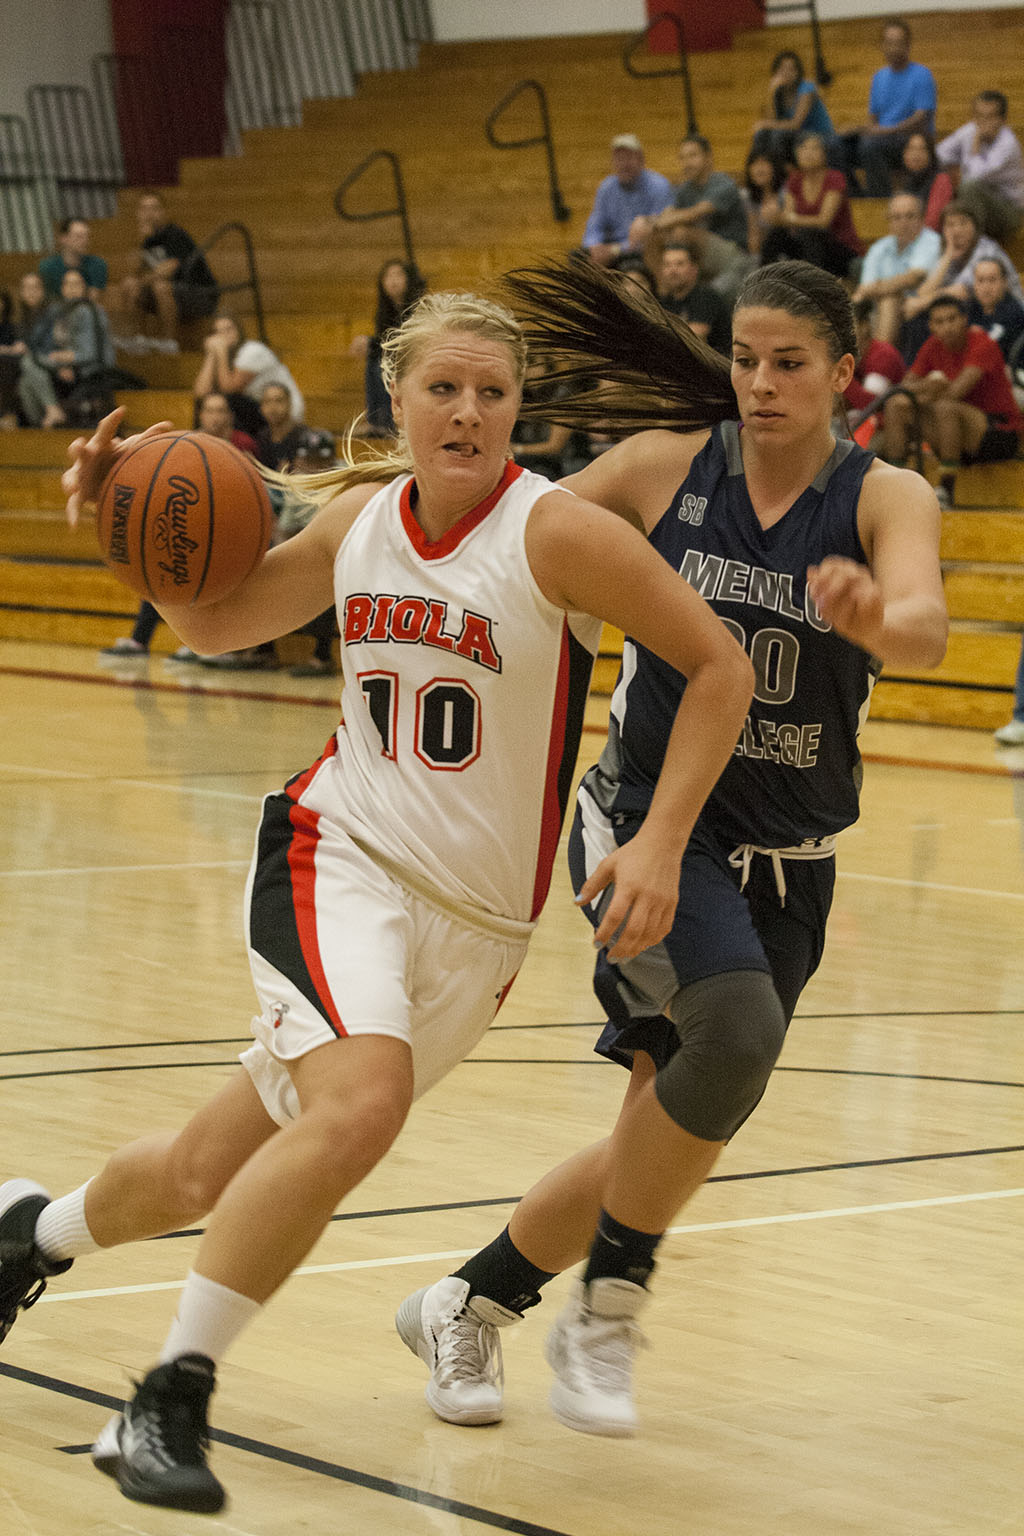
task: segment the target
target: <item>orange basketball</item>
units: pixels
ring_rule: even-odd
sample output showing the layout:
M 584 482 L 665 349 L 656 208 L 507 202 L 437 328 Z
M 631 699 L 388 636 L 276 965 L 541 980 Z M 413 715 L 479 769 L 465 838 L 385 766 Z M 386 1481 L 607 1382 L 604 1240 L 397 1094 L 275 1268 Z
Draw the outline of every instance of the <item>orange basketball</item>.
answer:
M 272 514 L 267 488 L 254 464 L 228 442 L 197 431 L 160 434 L 121 455 L 104 483 L 97 499 L 96 527 L 103 559 L 117 577 L 132 589 L 157 604 L 203 606 L 228 594 L 245 580 L 265 554 L 271 538 Z

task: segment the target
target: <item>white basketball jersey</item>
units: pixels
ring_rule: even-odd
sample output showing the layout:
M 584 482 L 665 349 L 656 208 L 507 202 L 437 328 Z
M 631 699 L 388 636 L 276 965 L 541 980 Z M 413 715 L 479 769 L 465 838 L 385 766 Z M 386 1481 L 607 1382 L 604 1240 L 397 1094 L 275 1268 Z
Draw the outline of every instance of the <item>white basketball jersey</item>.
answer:
M 412 513 L 413 478 L 405 475 L 371 498 L 339 548 L 334 576 L 344 678 L 343 721 L 323 760 L 291 784 L 288 793 L 310 811 L 333 818 L 370 851 L 443 899 L 521 923 L 536 919 L 545 898 L 576 762 L 583 712 L 601 626 L 591 615 L 567 614 L 543 596 L 528 566 L 523 533 L 534 501 L 552 489 L 549 482 L 510 463 L 493 493 L 436 543 L 429 543 Z

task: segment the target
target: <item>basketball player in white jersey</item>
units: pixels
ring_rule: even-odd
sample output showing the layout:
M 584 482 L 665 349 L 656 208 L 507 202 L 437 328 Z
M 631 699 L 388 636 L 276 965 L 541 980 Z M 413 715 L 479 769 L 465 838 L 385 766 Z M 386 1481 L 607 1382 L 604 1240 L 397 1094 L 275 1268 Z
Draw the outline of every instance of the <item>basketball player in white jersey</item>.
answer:
M 412 1100 L 458 1063 L 486 1030 L 517 972 L 545 895 L 576 755 L 583 703 L 601 618 L 628 630 L 689 680 L 644 829 L 602 863 L 584 888 L 587 899 L 612 891 L 596 935 L 616 959 L 638 955 L 669 929 L 688 833 L 736 742 L 751 697 L 752 671 L 740 648 L 693 590 L 622 519 L 515 466 L 508 450 L 527 359 L 520 329 L 508 311 L 468 295 L 429 296 L 385 344 L 385 369 L 402 438 L 396 452 L 304 483 L 326 503 L 299 535 L 274 549 L 236 592 L 205 608 L 162 610 L 185 644 L 204 654 L 246 648 L 299 628 L 336 601 L 342 642 L 345 718 L 319 761 L 265 801 L 247 892 L 247 941 L 260 1010 L 243 1069 L 178 1136 L 154 1136 L 120 1150 L 93 1181 L 59 1200 L 24 1178 L 0 1188 L 0 1337 L 52 1277 L 83 1253 L 190 1225 L 212 1212 L 159 1362 L 100 1436 L 92 1458 L 132 1499 L 196 1511 L 220 1510 L 226 1494 L 206 1463 L 207 1409 L 220 1356 L 314 1245 L 339 1202 L 375 1166 L 399 1133 Z M 88 443 L 79 441 L 65 481 L 72 518 L 135 439 L 114 448 L 115 412 Z

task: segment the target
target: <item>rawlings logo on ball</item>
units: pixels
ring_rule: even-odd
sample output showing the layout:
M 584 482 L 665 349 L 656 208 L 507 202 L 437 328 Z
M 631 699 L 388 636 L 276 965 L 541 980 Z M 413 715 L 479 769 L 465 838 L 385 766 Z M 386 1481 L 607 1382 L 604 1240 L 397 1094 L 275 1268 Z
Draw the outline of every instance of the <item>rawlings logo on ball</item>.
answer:
M 186 585 L 190 583 L 189 558 L 198 548 L 197 542 L 188 536 L 187 509 L 199 501 L 200 494 L 194 482 L 181 475 L 174 475 L 168 481 L 173 494 L 169 496 L 162 511 L 157 514 L 153 530 L 153 542 L 155 549 L 166 552 L 169 559 L 158 561 L 158 569 L 170 576 L 176 586 Z

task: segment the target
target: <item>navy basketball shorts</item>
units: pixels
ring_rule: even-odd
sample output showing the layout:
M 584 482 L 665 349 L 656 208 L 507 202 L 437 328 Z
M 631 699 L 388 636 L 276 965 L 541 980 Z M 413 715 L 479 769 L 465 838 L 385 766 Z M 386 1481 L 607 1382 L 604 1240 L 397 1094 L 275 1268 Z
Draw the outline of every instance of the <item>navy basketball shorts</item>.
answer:
M 406 1041 L 412 1050 L 416 1098 L 441 1079 L 470 1052 L 489 1027 L 525 956 L 526 941 L 497 938 L 408 888 L 382 868 L 333 821 L 280 793 L 266 797 L 246 892 L 246 928 L 250 966 L 261 1012 L 251 1023 L 256 1042 L 241 1057 L 267 1110 L 279 1125 L 295 1118 L 300 1106 L 286 1065 L 324 1044 L 358 1034 L 384 1035 Z
M 628 1067 L 637 1048 L 649 1053 L 660 1070 L 678 1049 L 678 1035 L 665 1010 L 677 992 L 696 981 L 736 970 L 757 970 L 771 974 L 788 1024 L 804 986 L 820 963 L 834 882 L 834 859 L 785 861 L 786 901 L 780 900 L 771 859 L 754 854 L 745 888 L 740 889 L 741 873 L 728 863 L 731 850 L 700 817 L 681 863 L 678 903 L 671 930 L 663 940 L 629 961 L 612 963 L 602 949 L 595 965 L 594 988 L 609 1021 L 594 1049 Z M 569 840 L 569 870 L 576 893 L 601 859 L 634 836 L 642 819 L 629 817 L 614 825 L 584 789 L 580 793 Z M 610 891 L 582 911 L 596 928 Z

